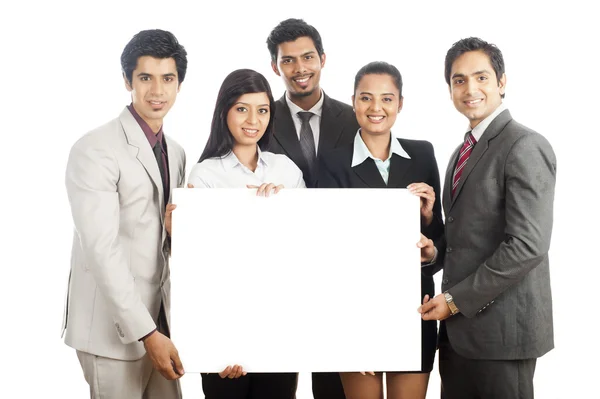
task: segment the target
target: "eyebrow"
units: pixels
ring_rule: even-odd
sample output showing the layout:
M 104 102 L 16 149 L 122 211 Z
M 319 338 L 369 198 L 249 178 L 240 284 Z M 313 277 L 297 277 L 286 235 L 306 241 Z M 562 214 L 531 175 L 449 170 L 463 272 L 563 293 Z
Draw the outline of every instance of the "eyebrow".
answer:
M 250 104 L 242 102 L 238 102 L 233 105 L 243 105 L 250 106 Z M 257 105 L 260 107 L 269 107 L 269 104 L 259 104 L 261 105 Z
M 299 57 L 300 57 L 316 53 L 316 51 L 312 50 L 309 51 L 299 55 Z M 289 55 L 288 55 L 282 55 L 281 58 L 284 59 L 291 59 L 296 57 Z
M 473 73 L 470 75 L 472 76 L 484 74 L 491 74 L 491 72 L 487 70 L 483 69 L 485 70 L 480 70 Z M 467 75 L 460 73 L 454 73 L 456 74 L 452 75 L 452 79 L 456 78 L 457 77 L 464 77 Z
M 139 77 L 147 76 L 150 77 L 154 75 L 145 72 L 141 72 L 136 75 Z M 159 76 L 168 77 L 174 77 L 177 75 L 174 73 L 167 73 Z
M 391 96 L 395 96 L 395 94 L 393 93 L 383 93 L 379 95 Z M 369 92 L 362 92 L 358 94 L 362 95 L 365 94 L 370 95 L 374 96 L 372 95 L 375 95 Z

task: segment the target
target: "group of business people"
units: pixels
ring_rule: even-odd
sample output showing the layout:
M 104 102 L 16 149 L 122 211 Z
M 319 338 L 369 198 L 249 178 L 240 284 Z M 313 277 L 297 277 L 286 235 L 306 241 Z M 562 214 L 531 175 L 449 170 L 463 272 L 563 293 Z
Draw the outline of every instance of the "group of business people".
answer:
M 461 39 L 446 53 L 445 76 L 454 106 L 469 120 L 468 132 L 450 159 L 442 193 L 438 169 L 431 142 L 398 138 L 391 130 L 403 104 L 401 73 L 387 62 L 370 62 L 356 73 L 351 106 L 326 96 L 320 85 L 320 72 L 326 61 L 319 31 L 301 19 L 288 19 L 275 26 L 267 40 L 273 72 L 283 78 L 287 92 L 275 102 L 267 78 L 250 69 L 235 70 L 225 78 L 217 97 L 209 138 L 200 158 L 185 181 L 186 158 L 183 149 L 163 132 L 163 119 L 174 102 L 187 70 L 187 53 L 171 32 L 160 30 L 141 31 L 126 45 L 121 57 L 124 82 L 133 99 L 117 118 L 83 136 L 72 146 L 67 167 L 66 185 L 75 227 L 67 302 L 64 320 L 65 342 L 76 350 L 92 398 L 181 398 L 178 379 L 186 372 L 169 334 L 170 285 L 168 260 L 170 253 L 171 216 L 177 207 L 169 199 L 171 190 L 178 187 L 205 188 L 247 187 L 266 197 L 291 188 L 406 188 L 421 199 L 422 298 L 414 298 L 422 317 L 422 369 L 386 373 L 387 398 L 424 398 L 438 347 L 443 398 L 532 398 L 536 359 L 553 348 L 552 313 L 548 256 L 551 233 L 556 161 L 550 144 L 541 135 L 515 122 L 502 102 L 506 85 L 503 56 L 497 47 L 477 38 Z M 232 364 L 220 373 L 201 374 L 205 398 L 295 398 L 297 373 L 246 373 L 242 365 Z M 313 394 L 316 399 L 383 398 L 383 372 L 374 370 L 351 373 L 312 373 Z M 442 294 L 435 295 L 433 274 L 443 269 Z

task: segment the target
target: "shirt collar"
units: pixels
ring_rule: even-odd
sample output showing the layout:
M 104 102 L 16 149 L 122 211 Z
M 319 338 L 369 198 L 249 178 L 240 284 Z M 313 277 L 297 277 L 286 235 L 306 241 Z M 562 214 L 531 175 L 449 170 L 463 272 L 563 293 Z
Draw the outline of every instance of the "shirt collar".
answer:
M 307 110 L 320 117 L 321 118 L 324 99 L 324 94 L 321 89 L 321 95 L 319 100 L 311 109 Z M 304 110 L 297 105 L 292 102 L 289 97 L 287 91 L 285 97 L 288 106 L 292 115 L 297 115 L 298 112 L 304 112 Z
M 362 129 L 359 129 L 355 137 L 353 149 L 353 153 L 351 167 L 354 167 L 361 164 L 368 158 L 375 160 L 376 158 L 373 157 L 363 140 L 360 133 Z M 404 158 L 411 159 L 402 146 L 396 137 L 391 133 L 391 139 L 390 152 L 387 158 L 382 161 L 388 161 L 391 157 L 393 153 Z
M 487 128 L 498 115 L 506 109 L 505 103 L 501 103 L 493 112 L 476 126 L 476 127 L 471 130 L 470 125 L 468 129 L 472 134 L 477 142 L 478 142 Z
M 228 154 L 221 158 L 222 163 L 225 169 L 232 169 L 239 165 L 243 166 L 232 150 Z M 258 158 L 258 164 L 263 164 L 268 167 L 268 163 L 263 154 L 263 153 L 257 144 Z
M 134 118 L 138 123 L 148 140 L 153 149 L 157 141 L 162 145 L 163 139 L 163 132 L 162 125 L 157 134 L 155 134 L 149 126 L 137 112 L 131 103 L 127 107 L 131 113 Z

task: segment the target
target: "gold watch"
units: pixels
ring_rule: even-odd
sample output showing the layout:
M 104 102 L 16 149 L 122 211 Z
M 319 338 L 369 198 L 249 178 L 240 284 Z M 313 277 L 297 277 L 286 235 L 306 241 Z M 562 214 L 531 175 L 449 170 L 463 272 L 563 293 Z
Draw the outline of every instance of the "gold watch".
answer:
M 444 292 L 445 299 L 448 306 L 452 315 L 458 314 L 459 310 L 453 301 L 453 297 L 452 296 L 448 291 Z

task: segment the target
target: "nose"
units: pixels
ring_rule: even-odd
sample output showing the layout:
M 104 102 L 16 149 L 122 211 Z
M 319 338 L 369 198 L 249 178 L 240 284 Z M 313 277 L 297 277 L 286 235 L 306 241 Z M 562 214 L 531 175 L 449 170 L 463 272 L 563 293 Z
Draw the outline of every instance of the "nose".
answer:
M 152 80 L 151 89 L 151 94 L 154 95 L 159 96 L 163 94 L 164 90 L 164 85 L 161 79 L 154 79 Z
M 305 62 L 303 59 L 299 59 L 296 63 L 295 73 L 303 74 L 307 70 Z
M 477 83 L 475 79 L 467 79 L 465 83 L 467 93 L 470 94 L 472 94 L 478 91 L 478 88 Z
M 252 125 L 256 124 L 258 120 L 258 118 L 255 112 L 249 111 L 248 114 L 247 119 L 247 123 L 251 124 Z
M 372 111 L 380 111 L 382 108 L 382 102 L 380 99 L 376 98 L 375 97 L 371 103 L 371 107 L 370 107 Z

